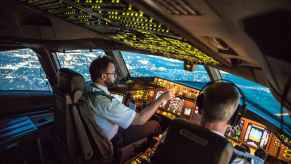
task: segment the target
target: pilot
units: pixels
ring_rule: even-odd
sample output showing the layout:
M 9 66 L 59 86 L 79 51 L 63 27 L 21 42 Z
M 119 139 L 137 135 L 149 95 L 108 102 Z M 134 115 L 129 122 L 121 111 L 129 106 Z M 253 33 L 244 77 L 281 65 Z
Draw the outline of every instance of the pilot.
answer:
M 207 87 L 204 91 L 203 102 L 203 106 L 201 120 L 201 126 L 206 128 L 219 135 L 223 137 L 227 128 L 229 127 L 228 123 L 238 107 L 240 99 L 239 91 L 231 84 L 222 82 L 218 82 L 211 85 Z M 258 160 L 256 157 L 249 155 L 251 154 L 245 155 L 248 153 L 242 153 L 238 150 L 235 149 L 233 156 L 230 162 L 232 164 L 245 164 L 249 163 L 249 159 L 254 162 L 258 164 L 263 164 L 262 160 Z
M 228 126 L 229 126 L 228 123 L 231 118 L 235 112 L 239 104 L 239 93 L 236 88 L 231 85 L 232 84 L 222 82 L 218 82 L 211 85 L 206 88 L 203 93 L 204 93 L 203 100 L 203 106 L 201 118 L 201 126 L 206 128 L 219 135 L 223 137 Z
M 103 134 L 113 143 L 114 147 L 119 147 L 127 145 L 145 137 L 149 136 L 156 132 L 159 127 L 158 122 L 150 120 L 150 119 L 155 113 L 159 106 L 163 103 L 169 100 L 173 95 L 173 93 L 168 91 L 161 95 L 158 99 L 147 106 L 139 113 L 133 110 L 126 106 L 121 102 L 114 98 L 107 88 L 113 85 L 117 77 L 114 63 L 112 59 L 106 56 L 95 59 L 91 64 L 89 70 L 92 82 L 87 86 L 87 91 L 90 93 L 94 93 L 89 98 L 93 107 L 94 112 L 97 125 L 99 125 L 102 130 Z

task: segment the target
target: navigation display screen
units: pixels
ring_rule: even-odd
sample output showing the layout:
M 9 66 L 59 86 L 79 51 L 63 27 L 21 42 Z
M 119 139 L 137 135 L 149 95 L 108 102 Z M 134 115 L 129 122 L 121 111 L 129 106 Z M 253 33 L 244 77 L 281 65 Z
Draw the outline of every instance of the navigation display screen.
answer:
M 190 108 L 185 108 L 184 111 L 184 115 L 189 116 L 191 115 L 192 109 Z
M 261 142 L 265 142 L 263 138 L 263 137 L 267 137 L 266 135 L 264 136 L 264 134 L 266 131 L 264 128 L 253 124 L 249 124 L 246 132 L 245 139 L 244 139 L 248 145 L 252 146 L 256 148 L 260 147 L 258 146 L 264 143 Z
M 184 100 L 178 97 L 176 97 L 170 100 L 169 99 L 168 109 L 166 109 L 170 112 L 180 115 L 182 112 L 184 104 Z
M 261 139 L 263 134 L 263 130 L 253 127 L 252 127 L 249 134 L 249 138 L 248 139 L 252 141 L 254 141 L 258 143 L 259 143 Z

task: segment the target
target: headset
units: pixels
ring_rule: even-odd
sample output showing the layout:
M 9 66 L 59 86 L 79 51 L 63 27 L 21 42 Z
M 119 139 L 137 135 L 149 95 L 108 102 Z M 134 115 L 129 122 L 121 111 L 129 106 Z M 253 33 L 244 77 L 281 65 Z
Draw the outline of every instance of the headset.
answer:
M 225 83 L 229 84 L 235 88 L 236 88 L 240 95 L 240 99 L 242 103 L 239 103 L 237 110 L 235 112 L 229 121 L 229 124 L 233 126 L 238 125 L 241 118 L 246 112 L 246 98 L 243 92 L 237 85 L 230 81 L 226 80 L 223 80 L 219 79 L 221 80 L 216 80 L 209 82 L 201 88 L 201 89 L 198 96 L 197 97 L 196 101 L 196 105 L 198 108 L 198 113 L 201 114 L 203 109 L 204 93 L 206 89 L 210 86 L 215 83 Z

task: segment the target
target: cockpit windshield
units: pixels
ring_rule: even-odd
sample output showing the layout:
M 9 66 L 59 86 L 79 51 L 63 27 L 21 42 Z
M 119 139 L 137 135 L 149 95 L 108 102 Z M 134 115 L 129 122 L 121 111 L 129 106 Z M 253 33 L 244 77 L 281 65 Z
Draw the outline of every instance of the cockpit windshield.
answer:
M 163 57 L 139 53 L 130 52 L 122 51 L 121 53 L 124 60 L 129 71 L 131 77 L 158 77 L 162 78 L 192 86 L 200 89 L 204 85 L 210 81 L 208 73 L 203 65 L 197 65 L 192 72 L 184 69 L 184 62 L 180 60 Z

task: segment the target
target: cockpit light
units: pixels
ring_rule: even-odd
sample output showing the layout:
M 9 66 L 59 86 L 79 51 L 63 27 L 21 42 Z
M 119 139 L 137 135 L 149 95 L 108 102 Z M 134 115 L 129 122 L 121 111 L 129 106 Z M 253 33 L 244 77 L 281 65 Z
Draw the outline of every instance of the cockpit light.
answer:
M 155 54 L 178 59 L 195 63 L 202 63 L 212 65 L 216 65 L 220 63 L 218 61 L 202 52 L 174 33 L 166 26 L 162 24 L 150 16 L 144 14 L 144 12 L 137 9 L 131 4 L 127 2 L 118 0 L 105 1 L 101 0 L 75 0 L 69 1 L 57 0 L 18 0 L 31 7 L 53 15 L 71 23 L 80 25 L 104 35 L 104 36 L 139 50 L 145 50 Z

